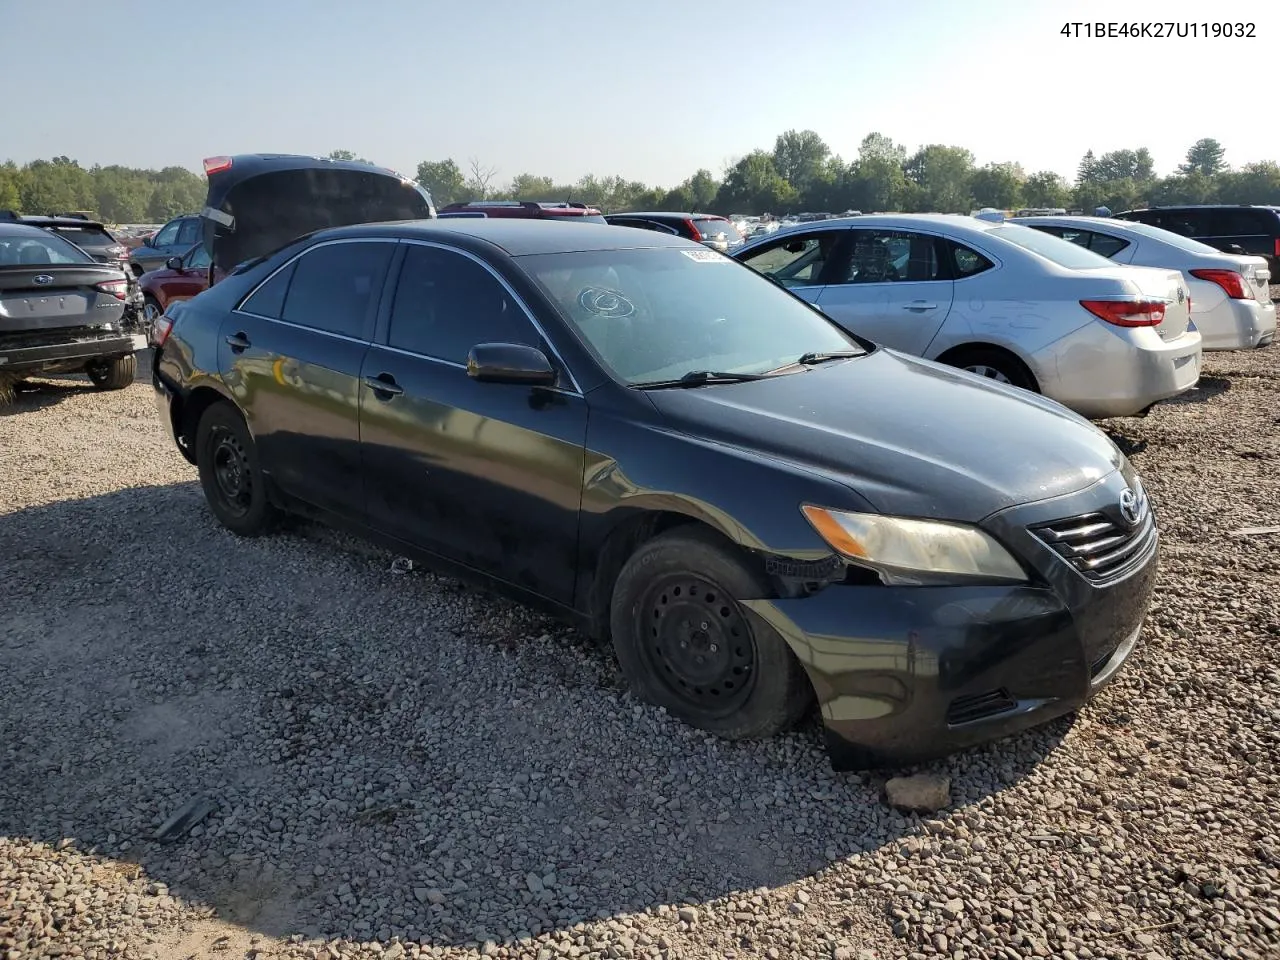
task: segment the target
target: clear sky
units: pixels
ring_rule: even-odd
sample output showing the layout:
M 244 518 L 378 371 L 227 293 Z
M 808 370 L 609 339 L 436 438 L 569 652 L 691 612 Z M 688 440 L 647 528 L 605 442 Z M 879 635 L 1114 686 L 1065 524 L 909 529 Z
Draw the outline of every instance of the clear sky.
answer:
M 497 169 L 496 183 L 525 171 L 569 182 L 589 172 L 672 186 L 702 166 L 719 176 L 725 164 L 791 128 L 812 128 L 849 160 L 866 132 L 880 131 L 912 149 L 927 142 L 966 146 L 983 162 L 1008 160 L 1072 176 L 1083 152 L 1147 146 L 1162 174 L 1171 171 L 1197 137 L 1220 139 L 1232 164 L 1280 157 L 1276 123 L 1280 4 L 1116 0 L 827 0 L 805 3 L 758 0 L 277 0 L 59 0 L 0 0 L 0 46 L 7 93 L 0 101 L 0 161 L 67 155 L 83 163 L 199 169 L 205 156 L 242 152 L 324 153 L 343 148 L 411 175 L 419 160 L 454 158 L 464 170 L 470 157 Z M 1255 24 L 1255 39 L 1093 39 L 1060 35 L 1067 21 L 1204 22 L 1214 15 Z

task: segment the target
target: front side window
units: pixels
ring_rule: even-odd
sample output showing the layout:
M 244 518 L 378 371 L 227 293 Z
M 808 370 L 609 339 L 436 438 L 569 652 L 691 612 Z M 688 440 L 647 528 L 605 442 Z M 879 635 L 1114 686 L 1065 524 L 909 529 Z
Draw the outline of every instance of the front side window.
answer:
M 413 244 L 407 247 L 393 302 L 388 340 L 390 347 L 457 363 L 465 363 L 472 346 L 492 342 L 519 343 L 542 348 L 541 338 L 521 308 L 503 286 L 485 267 L 465 255 L 436 247 Z
M 640 385 L 677 379 L 693 370 L 748 374 L 768 372 L 795 362 L 804 353 L 860 350 L 858 343 L 810 306 L 727 257 L 703 246 L 592 251 L 522 256 L 515 260 L 556 305 L 570 328 L 606 368 L 625 383 Z
M 841 231 L 826 231 L 785 239 L 781 239 L 741 258 L 741 262 L 787 287 L 811 286 L 820 283 L 826 266 L 843 235 Z
M 904 231 L 884 230 L 854 230 L 850 258 L 842 268 L 840 277 L 831 282 L 852 284 L 939 280 L 939 264 L 934 237 Z
M 182 246 L 188 246 L 197 242 L 201 239 L 200 234 L 200 221 L 194 218 L 190 218 L 181 223 L 177 236 L 176 243 Z
M 181 221 L 175 220 L 165 225 L 155 236 L 152 242 L 154 246 L 158 247 L 170 245 L 176 243 Z
M 320 245 L 299 257 L 285 300 L 281 320 L 328 333 L 359 339 L 365 338 L 373 307 L 379 293 L 395 244 L 380 242 L 340 242 Z

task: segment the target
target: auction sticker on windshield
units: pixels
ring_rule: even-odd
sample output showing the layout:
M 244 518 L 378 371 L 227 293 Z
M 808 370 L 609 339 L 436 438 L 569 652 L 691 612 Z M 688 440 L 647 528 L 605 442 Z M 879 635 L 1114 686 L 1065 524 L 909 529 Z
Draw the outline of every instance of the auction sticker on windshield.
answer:
M 726 263 L 733 262 L 731 259 L 711 249 L 704 249 L 702 250 L 680 250 L 684 255 L 697 262 L 710 263 Z

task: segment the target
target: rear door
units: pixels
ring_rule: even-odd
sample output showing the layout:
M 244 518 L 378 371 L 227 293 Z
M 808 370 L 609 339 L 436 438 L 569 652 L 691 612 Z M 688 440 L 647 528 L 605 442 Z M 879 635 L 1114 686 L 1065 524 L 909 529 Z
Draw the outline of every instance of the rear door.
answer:
M 941 240 L 930 235 L 905 230 L 856 228 L 848 231 L 850 239 L 846 255 L 841 257 L 836 271 L 827 275 L 827 284 L 816 299 L 820 309 L 850 331 L 884 345 L 920 356 L 943 324 L 951 308 L 954 284 L 943 266 Z
M 825 288 L 826 279 L 833 270 L 838 270 L 849 236 L 848 229 L 835 229 L 792 233 L 735 255 L 736 259 L 784 287 L 810 303 L 817 304 Z
M 364 514 L 358 419 L 361 366 L 369 346 L 378 301 L 395 245 L 393 240 L 355 239 L 320 243 L 312 247 L 257 287 L 223 323 L 219 348 L 220 371 L 245 412 L 265 470 L 285 493 L 318 507 L 359 520 Z

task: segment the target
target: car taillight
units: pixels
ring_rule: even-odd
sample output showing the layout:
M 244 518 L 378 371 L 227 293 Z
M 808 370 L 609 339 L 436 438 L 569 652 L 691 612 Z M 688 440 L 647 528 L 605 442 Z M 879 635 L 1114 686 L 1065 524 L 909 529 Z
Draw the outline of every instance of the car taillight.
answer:
M 173 320 L 163 314 L 154 320 L 150 334 L 152 345 L 157 350 L 164 345 L 172 329 L 173 324 Z
M 1275 257 L 1280 257 L 1280 237 L 1277 237 L 1274 241 L 1274 248 L 1273 253 Z
M 128 285 L 126 279 L 102 281 L 95 285 L 95 289 L 103 293 L 109 294 L 120 300 L 127 300 L 127 293 Z
M 233 158 L 228 156 L 220 156 L 204 159 L 203 163 L 206 176 L 210 176 L 224 171 L 230 169 L 233 164 Z
M 1228 269 L 1194 269 L 1190 271 L 1191 275 L 1203 280 L 1216 284 L 1232 299 L 1251 299 L 1250 294 L 1246 291 L 1241 274 Z
M 698 241 L 702 241 L 704 236 L 692 220 L 686 220 L 686 224 L 691 233 L 691 239 Z
M 1122 327 L 1158 326 L 1165 318 L 1166 304 L 1162 301 L 1136 300 L 1081 300 L 1080 304 L 1092 314 L 1110 324 Z

